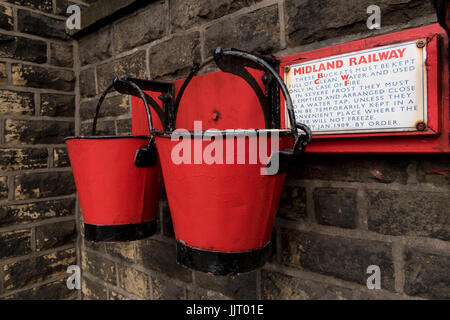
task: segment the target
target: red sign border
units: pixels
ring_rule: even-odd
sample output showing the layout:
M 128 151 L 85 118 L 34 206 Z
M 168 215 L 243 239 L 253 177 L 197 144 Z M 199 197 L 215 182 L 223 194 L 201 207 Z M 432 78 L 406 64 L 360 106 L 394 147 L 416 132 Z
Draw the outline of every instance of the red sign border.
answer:
M 306 150 L 311 153 L 450 153 L 449 135 L 450 131 L 449 110 L 449 84 L 448 39 L 445 31 L 438 23 L 427 26 L 373 37 L 283 57 L 280 58 L 280 74 L 284 79 L 284 68 L 291 65 L 318 59 L 399 43 L 417 40 L 426 39 L 427 61 L 426 59 L 428 99 L 428 122 L 426 131 L 406 132 L 372 133 L 321 135 L 313 135 L 313 140 Z M 281 111 L 281 123 L 285 124 L 285 113 Z M 284 100 L 280 106 L 284 111 Z

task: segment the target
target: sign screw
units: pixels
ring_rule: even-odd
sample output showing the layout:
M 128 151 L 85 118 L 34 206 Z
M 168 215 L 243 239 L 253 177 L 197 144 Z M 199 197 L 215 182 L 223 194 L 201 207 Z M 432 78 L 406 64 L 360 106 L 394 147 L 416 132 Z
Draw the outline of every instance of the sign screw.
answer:
M 416 46 L 419 48 L 424 48 L 426 44 L 424 40 L 419 40 L 416 42 Z
M 419 121 L 416 125 L 416 129 L 419 131 L 425 131 L 425 130 L 427 127 L 426 123 L 422 121 Z
M 291 67 L 290 66 L 286 66 L 285 65 L 284 70 L 286 73 L 290 71 Z

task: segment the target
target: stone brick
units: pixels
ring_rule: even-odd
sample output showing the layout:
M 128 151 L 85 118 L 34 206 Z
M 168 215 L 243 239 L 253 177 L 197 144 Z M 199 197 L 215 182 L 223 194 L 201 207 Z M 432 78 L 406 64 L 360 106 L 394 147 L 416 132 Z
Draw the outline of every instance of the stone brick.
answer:
M 263 299 L 272 300 L 347 300 L 352 299 L 352 291 L 353 290 L 316 281 L 296 278 L 278 273 L 262 270 L 262 293 Z
M 68 171 L 63 172 L 56 172 L 34 173 L 20 175 L 15 177 L 15 193 L 14 195 L 16 200 L 33 199 L 69 195 L 76 192 L 72 172 Z
M 65 20 L 60 20 L 49 16 L 45 16 L 37 13 L 26 10 L 18 10 L 18 31 L 39 36 L 46 38 L 50 38 L 66 40 L 68 36 L 65 29 Z
M 145 51 L 141 50 L 133 54 L 116 60 L 112 62 L 104 63 L 97 67 L 97 72 L 98 90 L 101 94 L 112 82 L 115 77 L 125 77 L 123 76 L 134 77 L 144 79 L 148 78 L 147 70 L 146 65 L 146 56 Z
M 357 239 L 353 239 L 336 236 L 331 236 L 308 232 L 302 232 L 294 230 L 281 229 L 282 262 L 287 265 L 294 267 L 307 269 L 311 271 L 336 277 L 348 281 L 353 281 L 365 285 L 368 276 L 365 272 L 370 265 L 378 265 L 381 270 L 381 285 L 382 289 L 394 290 L 394 269 L 392 257 L 392 250 L 390 245 L 382 242 Z
M 406 300 L 403 297 L 387 291 L 381 290 L 372 290 L 364 287 L 360 290 L 353 290 L 353 299 L 356 300 Z
M 200 52 L 200 41 L 198 32 L 194 32 L 186 35 L 176 36 L 168 40 L 153 46 L 150 50 L 149 62 L 151 75 L 153 79 L 162 78 L 167 78 L 180 77 L 187 74 L 195 63 L 199 63 L 201 59 Z
M 176 248 L 175 243 L 167 243 L 151 239 L 143 240 L 136 242 L 137 252 L 137 260 L 143 267 L 160 272 L 172 278 L 176 278 L 183 281 L 188 282 L 192 281 L 192 271 L 183 267 L 176 262 Z
M 76 255 L 75 248 L 71 248 L 63 251 L 60 251 L 8 264 L 3 266 L 3 278 L 4 288 L 7 290 L 14 289 L 18 289 L 25 286 L 44 281 L 48 279 L 66 274 L 68 266 L 76 264 Z
M 175 236 L 173 225 L 171 217 L 171 214 L 169 206 L 167 202 L 163 204 L 160 201 L 160 206 L 162 206 L 162 217 L 163 215 L 162 230 L 164 235 L 171 238 L 174 238 Z
M 426 158 L 419 158 L 417 168 L 417 178 L 419 182 L 424 183 L 430 183 L 437 186 L 441 186 L 450 185 L 450 159 L 447 157 L 443 157 L 440 155 L 438 156 L 430 156 Z
M 135 295 L 145 299 L 150 299 L 150 279 L 149 275 L 132 268 L 126 267 L 119 267 L 119 286 L 128 292 Z
M 83 298 L 86 298 L 94 300 L 106 300 L 107 298 L 107 290 L 105 286 L 99 283 L 93 281 L 88 278 L 84 277 L 83 276 L 82 283 L 82 290 Z
M 12 59 L 29 61 L 37 63 L 43 63 L 47 62 L 47 45 L 44 41 L 31 39 L 22 37 L 0 34 L 0 58 L 8 58 Z
M 167 15 L 165 11 L 165 1 L 156 1 L 155 3 L 151 3 L 142 11 L 136 15 L 130 16 L 114 25 L 113 30 L 113 42 L 114 51 L 118 53 L 129 50 L 141 45 L 146 44 L 158 39 L 162 38 L 165 34 Z
M 41 94 L 41 108 L 40 112 L 42 116 L 59 117 L 74 117 L 75 109 L 75 97 L 71 95 L 46 94 Z
M 235 276 L 216 276 L 204 273 L 196 272 L 195 277 L 197 285 L 202 288 L 217 291 L 225 295 L 234 299 L 256 300 L 256 272 L 246 273 Z
M 200 288 L 196 288 L 194 291 L 190 290 L 186 290 L 187 292 L 187 300 L 233 300 L 233 298 L 229 297 L 226 296 L 218 292 L 213 291 L 209 290 L 205 290 Z
M 0 206 L 0 225 L 4 226 L 12 224 L 27 223 L 53 218 L 70 216 L 75 215 L 75 199 L 65 199 L 61 200 L 44 201 L 29 204 L 9 205 Z
M 277 253 L 277 232 L 278 232 L 276 228 L 273 228 L 272 231 L 270 242 L 270 252 L 268 257 L 267 262 L 277 263 L 278 262 Z
M 13 10 L 10 6 L 0 5 L 0 29 L 11 30 L 13 30 L 14 25 L 13 18 Z
M 393 235 L 401 235 L 431 237 L 447 241 L 450 240 L 450 217 L 448 209 L 450 206 L 450 199 L 447 193 L 420 192 L 380 191 L 368 191 L 368 224 L 369 230 L 384 234 Z
M 40 66 L 35 66 L 19 64 L 12 64 L 12 79 L 13 85 L 56 90 L 65 91 L 74 91 L 75 79 L 73 71 L 42 67 Z
M 67 150 L 66 148 L 55 148 L 53 151 L 53 166 L 56 167 L 66 167 L 70 166 L 70 161 Z
M 111 284 L 116 285 L 117 282 L 116 277 L 116 268 L 114 262 L 92 253 L 87 251 L 82 251 L 82 266 L 83 272 L 87 272 L 92 275 L 102 280 Z
M 12 295 L 5 297 L 5 299 L 10 300 L 56 300 L 67 299 L 76 294 L 73 290 L 68 290 L 66 283 L 66 279 L 62 279 L 57 281 L 46 284 L 22 291 Z
M 50 63 L 57 66 L 71 68 L 73 65 L 73 49 L 72 45 L 68 45 L 59 43 L 51 43 L 50 46 Z
M 75 221 L 65 221 L 36 227 L 36 250 L 38 251 L 45 250 L 62 246 L 75 242 L 77 233 L 76 234 L 76 230 Z
M 416 248 L 409 248 L 406 250 L 405 267 L 405 285 L 404 290 L 408 295 L 434 299 L 450 299 L 450 255 L 444 255 L 427 252 Z
M 282 190 L 277 216 L 285 219 L 292 220 L 302 220 L 306 219 L 307 215 L 307 211 L 306 210 L 307 206 L 306 201 L 306 190 L 302 187 L 284 186 Z
M 160 204 L 158 202 L 158 206 L 157 211 L 155 218 L 156 226 L 156 234 L 162 234 L 161 227 L 162 226 L 161 221 L 161 215 L 159 214 L 160 210 L 159 208 Z
M 8 187 L 7 183 L 8 179 L 7 177 L 0 177 L 0 201 L 9 199 L 8 198 Z M 0 209 L 1 211 L 3 207 L 0 207 Z
M 278 17 L 278 5 L 273 5 L 223 21 L 217 22 L 206 29 L 205 34 L 205 47 L 207 56 L 212 55 L 214 48 L 218 46 L 227 47 L 231 47 L 255 53 L 266 54 L 278 51 L 280 48 L 280 30 Z
M 11 144 L 64 144 L 64 137 L 73 136 L 74 132 L 74 122 L 72 121 L 33 120 L 23 120 L 7 119 L 5 123 L 5 142 Z
M 0 114 L 5 115 L 34 115 L 35 109 L 34 94 L 26 92 L 19 92 L 7 90 L 0 90 Z
M 120 135 L 128 135 L 132 133 L 132 120 L 130 119 L 121 119 L 116 121 L 117 130 L 117 134 Z
M 325 3 L 313 0 L 285 0 L 286 31 L 287 41 L 289 46 L 296 46 L 323 40 L 351 34 L 363 33 L 366 37 L 374 33 L 367 29 L 366 22 L 369 15 L 365 12 L 368 6 L 375 3 L 370 0 L 360 0 L 350 1 L 332 0 Z M 382 27 L 405 24 L 409 23 L 411 19 L 426 16 L 434 13 L 431 1 L 413 0 L 383 0 L 377 1 L 376 5 L 380 6 L 382 14 Z
M 125 95 L 116 95 L 118 96 L 107 97 L 103 102 L 99 114 L 99 118 L 106 117 L 116 117 L 122 115 L 131 113 L 131 108 L 129 102 L 129 96 Z M 86 101 L 81 103 L 80 110 L 80 117 L 82 121 L 86 120 L 90 120 L 94 119 L 96 108 L 98 103 L 97 99 Z
M 107 28 L 94 33 L 88 35 L 79 40 L 79 51 L 80 61 L 81 65 L 93 64 L 107 59 L 112 56 L 111 35 L 111 30 Z
M 109 295 L 109 300 L 132 300 L 132 299 L 123 295 L 122 294 L 117 292 L 113 290 L 110 290 Z
M 328 155 L 322 154 L 320 155 L 304 155 L 301 161 L 292 161 L 289 170 L 290 175 L 288 179 L 305 179 L 353 182 L 368 182 L 366 183 L 377 182 L 386 184 L 395 183 L 407 184 L 407 170 L 411 160 L 404 156 L 393 156 L 389 157 L 378 155 Z
M 82 97 L 92 97 L 96 95 L 96 85 L 95 74 L 95 70 L 94 68 L 90 68 L 80 72 L 79 81 L 80 93 Z
M 0 233 L 0 259 L 8 258 L 25 255 L 31 253 L 31 230 L 20 230 Z
M 34 9 L 44 12 L 48 13 L 52 13 L 53 8 L 52 4 L 52 0 L 7 0 L 7 2 L 22 6 L 28 7 Z
M 6 64 L 4 63 L 0 63 L 0 84 L 5 84 L 7 83 L 7 79 Z
M 115 122 L 111 120 L 106 120 L 108 121 L 99 121 L 97 122 L 96 131 L 96 135 L 101 136 L 110 136 L 110 135 L 114 136 L 116 135 Z M 92 122 L 88 122 L 90 123 L 83 123 L 81 126 L 81 135 L 91 135 L 92 133 Z
M 356 228 L 356 222 L 358 213 L 357 208 L 356 189 L 346 188 L 316 188 L 314 192 L 315 211 L 317 222 L 320 224 L 352 229 Z
M 82 238 L 83 243 L 85 248 L 89 248 L 92 249 L 97 252 L 105 252 L 105 243 L 101 242 L 99 242 L 89 241 L 83 238 Z M 83 237 L 84 237 L 84 223 L 80 223 L 80 232 L 82 236 Z
M 110 255 L 114 257 L 122 259 L 130 262 L 134 262 L 135 260 L 135 241 L 130 241 L 132 242 L 112 243 L 105 243 L 106 252 Z
M 23 170 L 39 168 L 47 168 L 48 150 L 44 148 L 0 148 L 0 171 L 8 171 Z
M 170 0 L 169 5 L 170 11 L 172 32 L 174 32 L 191 28 L 213 20 L 254 4 L 262 0 L 183 0 Z
M 153 300 L 179 300 L 184 299 L 185 294 L 184 293 L 185 289 L 165 279 L 161 279 L 153 276 L 151 278 L 152 286 L 152 290 Z

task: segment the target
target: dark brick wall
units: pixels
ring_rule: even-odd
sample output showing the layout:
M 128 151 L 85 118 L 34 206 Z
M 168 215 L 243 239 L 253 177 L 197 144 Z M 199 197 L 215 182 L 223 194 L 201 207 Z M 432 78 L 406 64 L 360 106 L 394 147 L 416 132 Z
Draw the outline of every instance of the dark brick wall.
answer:
M 408 155 L 309 155 L 291 164 L 283 191 L 272 240 L 275 249 L 268 263 L 260 270 L 232 277 L 216 277 L 186 269 L 176 263 L 174 235 L 167 201 L 163 193 L 159 208 L 159 233 L 150 239 L 120 244 L 96 244 L 82 240 L 82 216 L 77 202 L 69 160 L 62 137 L 90 132 L 95 105 L 100 95 L 115 76 L 127 75 L 151 79 L 174 79 L 184 77 L 192 64 L 206 58 L 217 44 L 256 52 L 281 56 L 404 29 L 435 23 L 436 18 L 429 1 L 407 0 L 351 1 L 275 0 L 158 0 L 76 41 L 69 39 L 64 30 L 65 8 L 73 2 L 85 8 L 96 0 L 10 0 L 0 2 L 0 299 L 346 299 L 450 299 L 450 270 L 449 158 L 442 156 Z M 130 98 L 112 93 L 105 101 L 98 125 L 98 134 L 128 134 L 131 130 Z M 65 283 L 67 265 L 78 264 L 83 268 L 82 292 L 78 294 L 67 289 Z M 366 7 L 377 3 L 382 9 L 382 30 L 369 31 L 366 27 Z M 372 264 L 380 265 L 382 275 L 382 290 L 368 290 L 365 284 L 367 267 Z
M 450 298 L 449 260 L 450 256 L 449 230 L 450 218 L 449 157 L 440 156 L 410 155 L 308 155 L 303 159 L 299 159 L 291 167 L 284 187 L 274 232 L 275 252 L 263 269 L 233 277 L 216 277 L 189 270 L 176 264 L 174 238 L 167 201 L 163 194 L 159 210 L 159 233 L 151 239 L 122 244 L 95 244 L 83 241 L 81 249 L 84 275 L 83 296 L 87 299 L 383 299 Z M 151 79 L 175 79 L 185 76 L 192 64 L 210 55 L 212 48 L 221 45 L 280 56 L 399 30 L 435 23 L 436 18 L 429 2 L 412 0 L 396 1 L 382 0 L 378 1 L 254 0 L 162 0 L 153 2 L 135 13 L 120 19 L 81 39 L 79 43 L 80 83 L 81 99 L 77 115 L 82 133 L 90 128 L 94 104 L 113 76 L 126 74 Z M 104 133 L 124 134 L 131 131 L 129 101 L 111 94 L 106 102 L 99 129 Z M 366 27 L 366 7 L 371 4 L 379 4 L 382 10 L 382 30 L 370 31 Z M 372 264 L 380 265 L 382 275 L 382 290 L 369 290 L 366 286 L 366 268 Z M 26 251 L 26 234 L 17 234 L 23 239 Z
M 68 38 L 65 31 L 65 10 L 68 4 L 77 3 L 86 9 L 87 5 L 80 1 L 50 0 L 10 0 L 0 2 L 0 299 L 78 299 L 79 293 L 66 289 L 67 266 L 77 264 L 76 242 L 77 236 L 76 209 L 76 197 L 72 174 L 63 138 L 75 134 L 75 111 L 77 91 L 77 79 L 74 67 L 76 43 Z

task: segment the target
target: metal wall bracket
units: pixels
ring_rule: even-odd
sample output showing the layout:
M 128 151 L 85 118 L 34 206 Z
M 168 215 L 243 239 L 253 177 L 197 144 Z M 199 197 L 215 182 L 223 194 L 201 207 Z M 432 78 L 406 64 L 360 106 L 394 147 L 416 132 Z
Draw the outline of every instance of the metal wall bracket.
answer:
M 279 108 L 280 100 L 278 84 L 268 72 L 258 64 L 241 57 L 222 55 L 224 49 L 219 47 L 215 49 L 213 56 L 216 65 L 224 72 L 233 74 L 242 78 L 249 84 L 256 94 L 261 106 L 263 110 L 266 128 L 279 128 L 280 123 Z M 261 79 L 265 87 L 265 94 L 256 80 L 248 71 L 246 67 L 259 70 L 265 71 L 265 72 Z M 270 57 L 260 56 L 259 57 L 269 63 L 276 71 L 279 67 L 279 61 Z M 234 51 L 241 51 L 236 49 L 230 49 Z
M 123 78 L 123 80 L 132 82 L 138 86 L 141 90 L 146 91 L 158 92 L 162 94 L 158 98 L 163 102 L 163 108 L 161 108 L 157 102 L 153 98 L 146 94 L 145 97 L 148 104 L 154 109 L 161 121 L 164 131 L 171 131 L 174 129 L 175 119 L 174 107 L 175 85 L 172 83 L 159 81 L 138 79 L 134 78 Z M 123 81 L 117 81 L 115 84 L 115 88 L 119 93 L 137 96 L 134 88 Z

